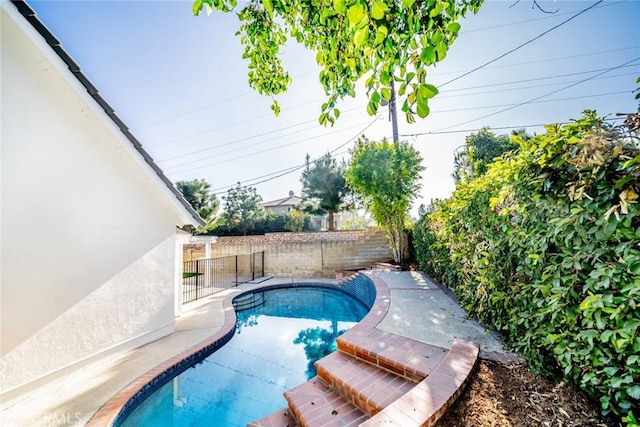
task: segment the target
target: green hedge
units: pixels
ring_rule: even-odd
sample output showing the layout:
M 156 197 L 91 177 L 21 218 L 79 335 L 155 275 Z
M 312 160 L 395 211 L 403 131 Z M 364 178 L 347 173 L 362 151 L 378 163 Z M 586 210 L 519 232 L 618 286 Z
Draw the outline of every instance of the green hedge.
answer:
M 505 334 L 509 342 L 539 372 L 558 372 L 601 402 L 603 413 L 613 412 L 621 416 L 633 411 L 637 416 L 640 393 L 640 224 L 638 197 L 640 190 L 640 153 L 629 134 L 613 128 L 588 111 L 583 118 L 565 126 L 547 126 L 547 132 L 528 141 L 518 140 L 520 148 L 491 164 L 486 174 L 458 184 L 451 198 L 436 203 L 434 211 L 424 216 L 413 230 L 416 257 L 422 269 L 453 289 L 468 312 Z

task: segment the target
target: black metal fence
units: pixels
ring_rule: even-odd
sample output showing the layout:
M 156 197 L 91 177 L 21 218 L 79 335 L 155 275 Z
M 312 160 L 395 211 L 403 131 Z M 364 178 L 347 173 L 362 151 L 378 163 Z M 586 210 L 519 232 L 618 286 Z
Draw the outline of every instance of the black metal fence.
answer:
M 205 259 L 184 262 L 183 271 L 183 303 L 194 301 L 212 294 L 264 276 L 264 251 L 248 254 Z

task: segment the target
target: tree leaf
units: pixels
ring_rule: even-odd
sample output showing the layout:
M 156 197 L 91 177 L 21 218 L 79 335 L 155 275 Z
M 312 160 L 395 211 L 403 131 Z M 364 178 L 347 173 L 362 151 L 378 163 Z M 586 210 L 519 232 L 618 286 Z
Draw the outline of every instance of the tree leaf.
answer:
M 344 14 L 346 11 L 346 7 L 345 0 L 333 0 L 333 6 L 336 11 L 341 14 Z
M 273 4 L 271 0 L 262 0 L 262 3 L 266 10 L 270 18 L 273 18 Z
M 447 31 L 448 31 L 457 35 L 461 27 L 461 25 L 460 24 L 456 22 L 453 22 L 446 27 Z
M 382 98 L 383 98 L 388 101 L 391 99 L 391 92 L 389 88 L 383 87 L 380 91 Z
M 635 385 L 627 389 L 627 394 L 634 399 L 639 400 L 640 400 L 640 385 Z
M 350 7 L 347 11 L 347 16 L 349 23 L 349 28 L 353 27 L 362 21 L 364 17 L 364 6 L 360 3 L 356 3 Z
M 376 114 L 377 106 L 375 105 L 371 102 L 370 101 L 367 105 L 367 111 L 370 116 L 372 116 Z
M 402 0 L 402 8 L 405 9 L 409 8 L 414 4 L 415 0 Z
M 423 49 L 420 55 L 420 59 L 426 64 L 433 64 L 436 60 L 436 52 L 435 48 L 431 46 L 427 46 L 427 47 Z
M 430 112 L 430 110 L 428 106 L 428 103 L 426 99 L 421 100 L 419 99 L 417 103 L 417 111 L 416 111 L 419 117 L 424 118 L 428 116 Z
M 376 38 L 374 43 L 377 44 L 382 43 L 387 36 L 388 34 L 388 30 L 386 26 L 382 25 L 377 27 L 376 34 Z
M 389 73 L 385 71 L 384 71 L 380 73 L 380 82 L 385 85 L 390 85 L 391 79 L 391 77 Z
M 629 265 L 628 269 L 629 273 L 633 274 L 634 275 L 640 275 L 640 261 L 636 261 Z
M 202 10 L 203 4 L 203 0 L 196 0 L 193 2 L 192 9 L 193 15 L 198 16 L 201 10 Z
M 360 47 L 366 42 L 368 34 L 368 28 L 366 25 L 365 27 L 357 29 L 354 34 L 354 43 L 356 47 Z
M 388 9 L 388 7 L 384 2 L 380 1 L 374 1 L 373 5 L 371 9 L 371 15 L 374 19 L 379 20 L 384 18 L 384 14 Z
M 424 84 L 420 86 L 418 93 L 419 97 L 426 99 L 432 98 L 434 96 L 438 94 L 438 89 L 434 86 L 430 84 Z

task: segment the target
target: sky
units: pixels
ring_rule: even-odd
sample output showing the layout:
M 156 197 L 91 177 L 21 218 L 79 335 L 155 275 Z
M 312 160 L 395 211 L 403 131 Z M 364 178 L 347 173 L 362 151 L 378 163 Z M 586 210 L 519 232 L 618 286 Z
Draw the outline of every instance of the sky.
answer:
M 294 81 L 286 94 L 277 97 L 283 111 L 276 118 L 270 110 L 271 99 L 257 94 L 248 86 L 246 61 L 241 58 L 243 48 L 235 35 L 239 22 L 234 14 L 191 15 L 191 1 L 27 1 L 51 31 L 171 180 L 205 179 L 219 198 L 238 183 L 255 187 L 264 202 L 287 197 L 290 190 L 301 195 L 300 175 L 307 155 L 313 160 L 331 151 L 335 158 L 349 160 L 349 150 L 361 134 L 372 140 L 391 139 L 392 131 L 387 109 L 381 107 L 376 117 L 367 115 L 364 80 L 357 84 L 357 97 L 340 102 L 341 117 L 333 127 L 322 127 L 317 121 L 325 95 L 319 82 L 315 55 L 292 40 L 280 54 Z M 616 113 L 634 112 L 639 108 L 633 94 L 640 71 L 640 0 L 566 1 L 538 0 L 543 12 L 530 0 L 487 0 L 477 15 L 471 14 L 461 21 L 461 31 L 444 60 L 428 70 L 429 81 L 441 90 L 430 103 L 431 115 L 408 125 L 402 115 L 398 116 L 400 138 L 413 144 L 423 156 L 422 189 L 411 210 L 415 217 L 420 204 L 428 204 L 433 198 L 447 198 L 455 188 L 452 174 L 454 151 L 465 143 L 465 137 L 485 126 L 500 135 L 522 127 L 530 133 L 544 133 L 543 124 L 569 122 L 588 108 L 616 120 Z

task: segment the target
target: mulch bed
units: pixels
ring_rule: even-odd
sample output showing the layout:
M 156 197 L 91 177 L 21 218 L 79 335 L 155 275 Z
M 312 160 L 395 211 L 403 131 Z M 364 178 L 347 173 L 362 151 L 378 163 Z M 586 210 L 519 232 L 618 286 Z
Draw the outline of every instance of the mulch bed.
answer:
M 590 400 L 581 392 L 563 383 L 554 384 L 544 378 L 534 374 L 528 369 L 525 362 L 515 362 L 504 364 L 481 360 L 468 386 L 460 397 L 437 423 L 438 427 L 564 427 L 617 427 L 622 425 L 617 421 L 600 416 L 598 403 Z

